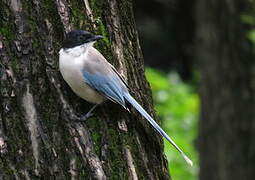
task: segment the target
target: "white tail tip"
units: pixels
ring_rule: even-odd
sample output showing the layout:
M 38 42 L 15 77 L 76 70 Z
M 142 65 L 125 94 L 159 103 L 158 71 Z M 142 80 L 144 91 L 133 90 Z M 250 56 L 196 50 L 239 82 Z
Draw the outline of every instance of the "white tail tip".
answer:
M 191 166 L 193 166 L 193 163 L 183 152 L 182 155 L 186 162 Z

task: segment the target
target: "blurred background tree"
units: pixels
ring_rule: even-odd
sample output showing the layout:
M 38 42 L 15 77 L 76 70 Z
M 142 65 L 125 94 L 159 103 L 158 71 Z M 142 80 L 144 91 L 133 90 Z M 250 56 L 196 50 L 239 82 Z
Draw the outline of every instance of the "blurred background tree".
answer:
M 165 144 L 165 152 L 169 160 L 169 167 L 173 179 L 223 179 L 253 179 L 255 163 L 254 128 L 254 93 L 255 87 L 254 83 L 255 43 L 255 2 L 251 0 L 211 0 L 207 1 L 199 0 L 186 1 L 182 0 L 153 0 L 149 1 L 142 0 L 134 2 L 135 14 L 143 51 L 147 68 L 146 75 L 152 87 L 155 106 L 164 128 L 176 141 L 195 161 L 195 168 L 190 168 L 177 159 L 172 148 Z M 199 150 L 199 159 L 196 151 Z

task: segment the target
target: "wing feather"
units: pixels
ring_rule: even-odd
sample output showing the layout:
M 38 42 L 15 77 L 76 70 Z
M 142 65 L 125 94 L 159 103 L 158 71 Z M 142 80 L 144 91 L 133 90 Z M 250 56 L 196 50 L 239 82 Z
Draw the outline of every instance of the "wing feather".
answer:
M 85 83 L 87 83 L 90 87 L 94 89 L 104 96 L 112 101 L 121 105 L 125 108 L 125 101 L 124 94 L 129 91 L 128 90 L 127 85 L 124 80 L 114 67 L 105 59 L 101 53 L 94 48 L 91 48 L 88 53 L 88 58 L 89 56 L 90 60 L 86 60 L 83 66 L 82 73 Z

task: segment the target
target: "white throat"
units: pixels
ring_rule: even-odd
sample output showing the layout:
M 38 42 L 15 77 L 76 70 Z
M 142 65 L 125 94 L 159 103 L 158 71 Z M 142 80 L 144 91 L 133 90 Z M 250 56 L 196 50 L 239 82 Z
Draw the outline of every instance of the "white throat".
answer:
M 90 42 L 88 43 L 82 44 L 82 45 L 71 48 L 66 49 L 62 49 L 63 51 L 71 56 L 76 57 L 78 57 L 82 55 L 86 55 L 88 51 L 89 48 L 93 47 L 93 44 L 96 42 Z

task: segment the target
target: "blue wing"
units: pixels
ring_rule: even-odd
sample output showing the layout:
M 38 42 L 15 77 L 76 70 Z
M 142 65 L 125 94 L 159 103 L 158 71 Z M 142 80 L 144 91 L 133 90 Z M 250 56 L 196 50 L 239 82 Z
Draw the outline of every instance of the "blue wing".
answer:
M 127 88 L 123 83 L 119 77 L 115 72 L 113 72 L 109 75 L 106 75 L 98 73 L 91 73 L 85 70 L 83 70 L 83 76 L 85 80 L 86 83 L 91 87 L 97 91 L 101 94 L 105 96 L 109 99 L 125 107 L 125 104 L 124 95 L 127 91 Z

